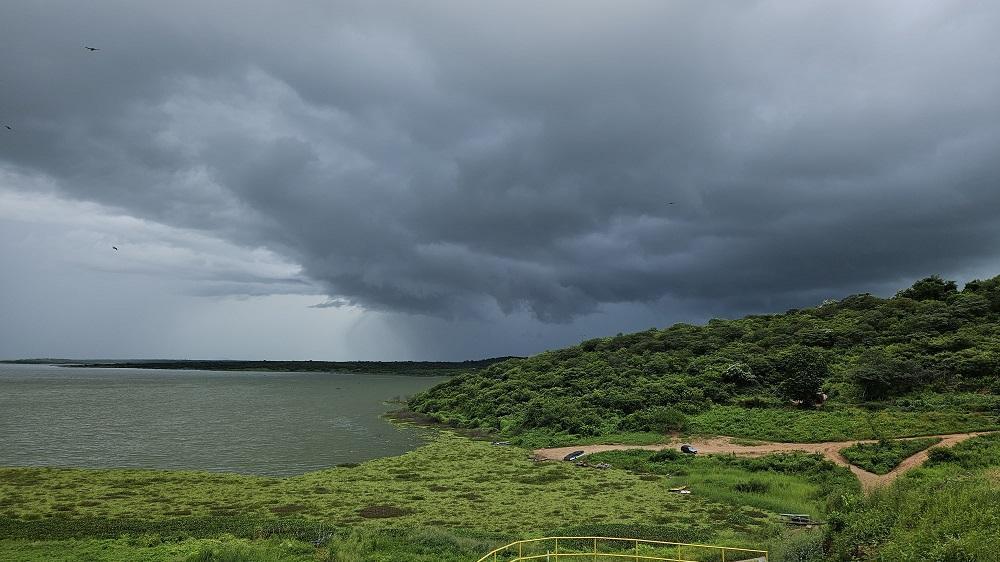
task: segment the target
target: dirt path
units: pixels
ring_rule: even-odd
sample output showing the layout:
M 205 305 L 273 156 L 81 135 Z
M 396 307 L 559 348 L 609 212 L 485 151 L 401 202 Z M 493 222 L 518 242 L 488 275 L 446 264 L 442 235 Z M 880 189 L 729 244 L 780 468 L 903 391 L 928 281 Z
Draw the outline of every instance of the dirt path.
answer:
M 684 441 L 696 447 L 700 454 L 733 454 L 745 456 L 762 456 L 767 454 L 783 452 L 801 452 L 821 454 L 836 464 L 848 467 L 858 478 L 864 490 L 868 491 L 891 482 L 900 475 L 911 469 L 921 465 L 929 457 L 926 449 L 907 458 L 897 467 L 885 475 L 877 475 L 850 464 L 838 451 L 857 443 L 872 443 L 874 440 L 860 440 L 814 443 L 773 443 L 769 442 L 758 445 L 740 445 L 732 443 L 731 438 L 720 437 L 704 440 Z M 674 441 L 670 443 L 654 445 L 588 445 L 539 449 L 534 451 L 536 460 L 560 460 L 572 451 L 583 451 L 588 454 L 606 451 L 631 449 L 660 450 L 677 447 L 680 441 Z M 950 447 L 967 439 L 990 432 L 969 433 L 938 435 L 942 440 L 937 446 Z

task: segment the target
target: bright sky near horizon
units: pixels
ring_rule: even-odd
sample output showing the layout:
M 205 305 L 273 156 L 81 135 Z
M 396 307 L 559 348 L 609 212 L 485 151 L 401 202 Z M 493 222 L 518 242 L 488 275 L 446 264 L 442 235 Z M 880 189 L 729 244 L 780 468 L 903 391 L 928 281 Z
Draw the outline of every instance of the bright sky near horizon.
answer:
M 0 357 L 324 359 L 461 359 L 536 352 L 600 335 L 810 305 L 861 291 L 887 295 L 930 273 L 963 281 L 1000 274 L 1000 11 L 991 2 L 578 2 L 280 2 L 169 2 L 5 2 L 0 5 L 0 78 Z

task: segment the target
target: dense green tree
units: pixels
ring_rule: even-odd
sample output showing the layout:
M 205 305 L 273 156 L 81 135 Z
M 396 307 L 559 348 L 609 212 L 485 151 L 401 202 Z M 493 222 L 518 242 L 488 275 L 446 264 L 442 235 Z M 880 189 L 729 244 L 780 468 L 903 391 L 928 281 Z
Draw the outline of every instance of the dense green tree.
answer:
M 986 299 L 992 312 L 1000 312 L 1000 275 L 991 279 L 985 280 L 974 280 L 967 283 L 962 292 L 979 295 Z
M 778 354 L 775 361 L 776 368 L 781 378 L 779 385 L 780 390 L 783 396 L 791 400 L 801 401 L 805 405 L 810 405 L 816 402 L 822 386 L 829 373 L 828 365 L 822 353 L 812 348 L 801 345 L 793 345 Z
M 736 362 L 728 365 L 723 371 L 722 376 L 724 381 L 729 382 L 738 386 L 752 386 L 758 382 L 751 368 L 743 362 Z
M 933 275 L 922 279 L 914 283 L 911 287 L 897 293 L 897 297 L 908 298 L 915 300 L 945 300 L 958 292 L 956 282 L 943 279 L 937 275 Z
M 918 368 L 914 362 L 897 357 L 881 348 L 872 348 L 864 351 L 859 358 L 856 366 L 850 372 L 850 377 L 857 386 L 862 397 L 867 400 L 882 399 L 894 394 L 903 394 L 912 388 L 918 381 Z

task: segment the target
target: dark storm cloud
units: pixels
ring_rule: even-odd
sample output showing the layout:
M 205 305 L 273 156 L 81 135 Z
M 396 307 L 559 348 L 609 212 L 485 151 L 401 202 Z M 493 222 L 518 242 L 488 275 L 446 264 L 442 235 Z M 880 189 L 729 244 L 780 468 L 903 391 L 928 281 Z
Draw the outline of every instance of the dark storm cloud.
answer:
M 209 233 L 249 247 L 266 247 L 302 265 L 304 274 L 324 288 L 332 304 L 460 318 L 528 312 L 545 321 L 562 321 L 615 304 L 661 302 L 711 303 L 711 310 L 743 311 L 765 303 L 783 305 L 897 283 L 930 273 L 961 275 L 1000 258 L 1000 56 L 1000 8 L 990 4 L 905 2 L 890 3 L 494 3 L 449 2 L 377 4 L 193 3 L 4 3 L 2 119 L 17 126 L 2 142 L 2 165 L 13 173 L 46 175 L 64 196 L 106 204 L 139 217 Z

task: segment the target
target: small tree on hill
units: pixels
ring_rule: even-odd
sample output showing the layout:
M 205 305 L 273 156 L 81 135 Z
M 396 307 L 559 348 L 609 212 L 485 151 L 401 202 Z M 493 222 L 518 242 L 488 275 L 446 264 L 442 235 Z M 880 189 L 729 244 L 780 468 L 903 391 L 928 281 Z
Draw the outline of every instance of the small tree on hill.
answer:
M 963 293 L 975 294 L 980 295 L 987 300 L 991 311 L 996 312 L 1000 312 L 1000 275 L 990 279 L 982 280 L 973 280 L 966 284 Z
M 774 364 L 780 376 L 779 389 L 785 398 L 801 401 L 805 405 L 811 405 L 815 403 L 819 394 L 821 386 L 829 374 L 828 366 L 822 353 L 806 346 L 794 345 L 779 353 Z
M 896 357 L 882 348 L 873 348 L 865 351 L 860 356 L 856 365 L 849 373 L 851 378 L 858 388 L 863 398 L 867 400 L 880 400 L 895 394 L 902 394 L 910 390 L 919 379 L 919 368 L 911 361 Z
M 948 297 L 957 293 L 957 285 L 955 281 L 945 280 L 939 276 L 935 275 L 916 281 L 911 287 L 899 292 L 896 296 L 900 298 L 909 298 L 915 300 L 938 300 L 942 301 L 947 300 Z
M 722 378 L 725 382 L 729 382 L 741 386 L 751 386 L 757 384 L 758 380 L 754 375 L 750 367 L 741 362 L 736 362 L 728 365 L 722 372 Z

